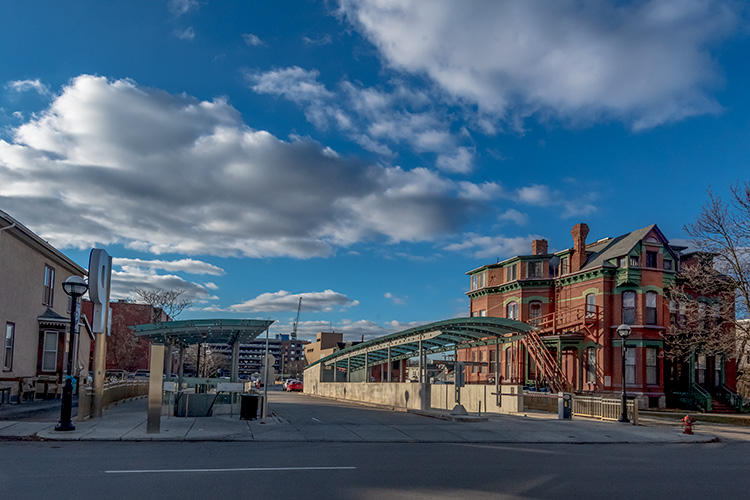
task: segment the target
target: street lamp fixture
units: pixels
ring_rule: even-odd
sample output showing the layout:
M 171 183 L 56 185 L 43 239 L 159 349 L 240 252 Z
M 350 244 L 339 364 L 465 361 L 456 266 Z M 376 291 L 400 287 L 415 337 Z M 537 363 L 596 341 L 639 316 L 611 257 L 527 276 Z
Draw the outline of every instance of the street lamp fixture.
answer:
M 632 330 L 630 326 L 626 324 L 621 324 L 616 330 L 622 341 L 621 347 L 622 357 L 622 377 L 621 379 L 622 383 L 621 406 L 621 415 L 618 420 L 619 422 L 628 423 L 630 422 L 627 415 L 626 377 L 626 341 Z
M 63 390 L 61 406 L 61 415 L 59 424 L 55 428 L 56 431 L 70 431 L 75 430 L 75 426 L 71 422 L 73 386 L 72 384 L 73 370 L 73 361 L 78 318 L 77 311 L 78 300 L 88 289 L 88 285 L 82 277 L 76 276 L 70 276 L 62 285 L 64 292 L 71 297 L 70 328 L 68 347 L 67 374 Z

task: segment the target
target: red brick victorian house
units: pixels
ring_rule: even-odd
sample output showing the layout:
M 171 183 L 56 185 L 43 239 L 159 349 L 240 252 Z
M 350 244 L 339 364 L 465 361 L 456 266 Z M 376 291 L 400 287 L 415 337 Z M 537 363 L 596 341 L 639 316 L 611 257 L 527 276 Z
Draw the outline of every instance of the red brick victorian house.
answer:
M 625 381 L 627 393 L 638 398 L 641 407 L 665 407 L 670 396 L 685 396 L 701 390 L 719 396 L 724 390 L 736 390 L 736 363 L 725 356 L 706 356 L 696 353 L 689 359 L 669 362 L 664 355 L 664 335 L 676 312 L 664 292 L 676 278 L 681 264 L 692 256 L 682 254 L 686 247 L 672 246 L 655 224 L 614 238 L 605 238 L 587 244 L 589 229 L 586 224 L 577 224 L 572 229 L 573 247 L 549 254 L 547 240 L 533 241 L 531 255 L 520 255 L 470 271 L 470 316 L 491 316 L 516 319 L 538 327 L 537 331 L 523 340 L 496 346 L 477 347 L 459 352 L 459 360 L 469 362 L 466 377 L 467 383 L 486 383 L 499 376 L 500 380 L 532 386 L 551 385 L 554 390 L 566 390 L 580 393 L 619 394 L 622 389 L 622 341 L 617 332 L 618 325 L 629 324 L 632 332 L 627 341 L 625 364 Z

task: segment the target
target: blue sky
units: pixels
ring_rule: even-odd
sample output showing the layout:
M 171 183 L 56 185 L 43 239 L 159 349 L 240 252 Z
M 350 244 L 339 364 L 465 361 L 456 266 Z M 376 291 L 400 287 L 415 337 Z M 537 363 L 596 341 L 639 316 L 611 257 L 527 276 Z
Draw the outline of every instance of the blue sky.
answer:
M 468 270 L 529 251 L 532 239 L 547 238 L 553 251 L 571 246 L 570 228 L 579 221 L 589 224 L 591 240 L 618 235 L 656 222 L 672 241 L 687 238 L 682 227 L 695 219 L 710 187 L 721 196 L 733 182 L 749 179 L 750 131 L 748 8 L 745 2 L 699 0 L 511 2 L 346 0 L 281 2 L 193 0 L 135 1 L 46 1 L 4 0 L 0 12 L 0 206 L 85 267 L 91 247 L 105 247 L 115 259 L 114 296 L 127 297 L 133 287 L 183 288 L 196 305 L 181 318 L 240 317 L 276 319 L 272 333 L 288 333 L 300 295 L 304 299 L 299 332 L 304 336 L 332 328 L 358 339 L 468 313 Z

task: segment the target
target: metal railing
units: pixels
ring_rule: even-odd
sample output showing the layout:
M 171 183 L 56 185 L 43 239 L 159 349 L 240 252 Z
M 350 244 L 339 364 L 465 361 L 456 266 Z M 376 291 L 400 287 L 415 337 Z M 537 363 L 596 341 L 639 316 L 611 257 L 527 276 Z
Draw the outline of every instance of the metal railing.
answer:
M 717 389 L 719 393 L 724 400 L 728 403 L 736 410 L 740 412 L 742 411 L 743 404 L 743 400 L 742 396 L 728 388 L 727 386 L 723 385 Z
M 706 412 L 710 412 L 712 409 L 712 398 L 710 394 L 704 389 L 697 384 L 693 384 L 692 389 L 692 395 L 697 405 L 702 411 Z
M 573 405 L 572 410 L 574 415 L 596 418 L 603 420 L 618 420 L 621 415 L 621 399 L 601 396 L 581 396 L 573 395 Z M 638 399 L 627 400 L 626 406 L 628 417 L 634 425 L 638 425 Z
M 105 381 L 102 398 L 102 407 L 105 409 L 111 405 L 121 401 L 147 395 L 149 388 L 149 380 L 125 380 L 121 381 Z M 78 410 L 79 420 L 89 418 L 92 412 L 93 396 L 94 391 L 93 386 L 86 386 L 79 396 Z

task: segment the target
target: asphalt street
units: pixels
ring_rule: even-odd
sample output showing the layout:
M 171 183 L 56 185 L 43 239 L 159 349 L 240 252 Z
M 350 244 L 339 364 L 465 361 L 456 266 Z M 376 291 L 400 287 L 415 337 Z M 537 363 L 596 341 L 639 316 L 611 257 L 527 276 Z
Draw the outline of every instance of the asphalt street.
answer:
M 272 420 L 242 422 L 248 435 L 225 434 L 208 440 L 123 441 L 117 440 L 41 441 L 33 434 L 0 442 L 0 496 L 1 500 L 46 498 L 169 499 L 215 498 L 324 499 L 448 499 L 671 498 L 689 499 L 744 498 L 750 490 L 750 435 L 747 428 L 721 425 L 704 426 L 702 441 L 680 442 L 682 436 L 675 422 L 649 419 L 641 426 L 577 419 L 565 422 L 551 418 L 498 415 L 486 422 L 460 423 L 295 394 L 271 393 Z M 131 419 L 135 426 L 146 417 L 144 399 L 107 409 L 100 426 L 118 428 Z M 192 420 L 191 434 L 230 423 L 234 426 L 241 423 L 215 417 Z M 31 428 L 33 422 L 5 423 L 5 430 L 25 425 Z M 715 435 L 719 442 L 704 442 Z M 166 422 L 184 421 L 173 417 Z
M 750 445 L 743 443 L 674 444 L 670 445 L 465 444 L 379 443 L 146 442 L 97 443 L 93 442 L 0 442 L 0 482 L 3 499 L 56 498 L 158 499 L 177 498 L 369 499 L 399 498 L 410 499 L 480 499 L 525 498 L 532 499 L 597 498 L 617 499 L 650 498 L 710 499 L 746 497 L 749 487 Z

